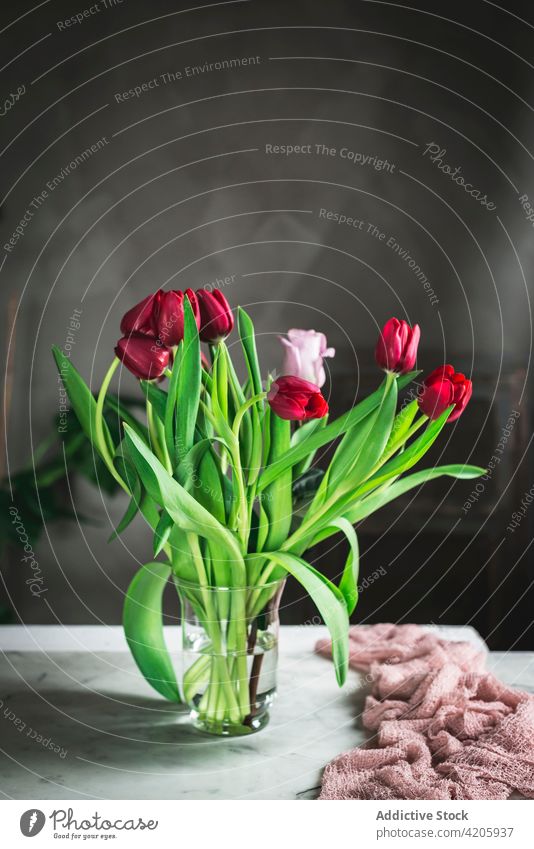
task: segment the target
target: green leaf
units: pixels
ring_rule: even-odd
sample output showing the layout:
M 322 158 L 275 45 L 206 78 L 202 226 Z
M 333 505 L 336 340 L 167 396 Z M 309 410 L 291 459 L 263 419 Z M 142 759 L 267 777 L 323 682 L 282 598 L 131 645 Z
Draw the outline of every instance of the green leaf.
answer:
M 177 525 L 173 524 L 168 540 L 169 548 L 169 558 L 172 563 L 172 569 L 174 580 L 183 581 L 192 585 L 198 583 L 199 577 L 195 567 L 189 542 L 188 532 L 184 531 Z
M 228 412 L 228 369 L 226 348 L 218 345 L 213 363 L 212 371 L 214 392 L 216 389 L 217 401 L 221 413 L 227 421 L 229 417 Z
M 318 511 L 323 505 L 327 497 L 336 491 L 341 479 L 348 475 L 349 470 L 356 461 L 376 421 L 378 407 L 370 413 L 362 420 L 346 431 L 338 445 L 310 508 L 312 512 Z
M 184 488 L 190 490 L 190 482 L 195 473 L 202 458 L 206 451 L 210 448 L 212 441 L 210 438 L 200 438 L 190 450 L 180 463 L 175 473 L 175 477 Z
M 317 430 L 327 425 L 328 414 L 320 419 L 312 419 L 299 424 L 293 433 L 291 439 L 291 448 L 304 442 Z
M 414 466 L 424 455 L 428 451 L 439 435 L 453 409 L 452 405 L 436 420 L 430 421 L 423 433 L 416 439 L 403 451 L 384 464 L 375 474 L 356 491 L 355 496 L 360 496 L 382 484 L 393 477 L 398 476 Z
M 386 454 L 397 445 L 400 446 L 406 438 L 408 432 L 412 424 L 418 409 L 417 399 L 414 400 L 402 408 L 395 418 L 389 439 L 385 449 Z
M 262 383 L 261 374 L 255 340 L 255 332 L 253 323 L 249 315 L 242 308 L 238 308 L 238 328 L 250 382 L 252 395 L 258 394 L 262 392 Z
M 243 405 L 246 399 L 241 384 L 239 380 L 225 342 L 219 343 L 219 348 L 224 350 L 226 358 L 230 391 L 232 395 L 235 408 L 236 411 Z
M 184 298 L 184 327 L 183 350 L 181 358 L 177 388 L 176 423 L 176 455 L 177 461 L 184 457 L 194 444 L 195 428 L 199 405 L 202 378 L 201 373 L 200 344 L 198 329 L 191 305 L 188 298 Z
M 332 642 L 332 652 L 338 684 L 342 686 L 346 678 L 348 666 L 348 632 L 349 622 L 347 609 L 344 597 L 339 589 L 324 576 L 303 559 L 287 552 L 271 552 L 260 555 L 271 560 L 295 577 L 309 594 L 314 602 L 329 630 Z
M 370 475 L 383 453 L 392 427 L 397 401 L 397 390 L 396 379 L 390 376 L 382 386 L 382 395 L 379 405 L 362 420 L 347 431 L 338 446 L 321 484 L 304 520 L 309 521 L 323 508 L 326 501 L 332 506 L 329 515 L 333 513 L 332 501 L 338 502 L 347 492 L 351 491 Z
M 167 392 L 161 389 L 153 382 L 141 380 L 140 384 L 145 396 L 153 407 L 154 411 L 163 424 L 165 421 L 165 413 L 167 405 Z
M 350 547 L 349 554 L 347 558 L 340 583 L 339 588 L 345 600 L 349 616 L 354 612 L 358 599 L 359 551 L 359 547 L 356 532 L 348 518 L 340 517 L 333 521 L 325 531 L 329 531 L 328 536 L 332 535 L 340 531 L 345 535 Z M 319 536 L 312 544 L 314 545 L 326 536 Z
M 231 443 L 233 439 L 233 434 L 229 419 L 228 394 L 228 384 L 224 385 L 223 376 L 228 377 L 228 355 L 223 342 L 215 348 L 213 354 L 213 377 L 211 394 L 210 398 L 211 402 L 211 413 L 214 419 L 213 423 L 217 432 L 223 439 L 227 443 Z
M 249 462 L 247 480 L 249 486 L 255 485 L 261 469 L 263 450 L 263 437 L 259 411 L 256 406 L 250 411 L 251 433 L 250 458 Z
M 211 440 L 205 439 L 195 444 L 180 466 L 179 482 L 220 522 L 224 525 L 226 521 L 225 503 L 220 462 L 213 448 Z M 182 467 L 184 463 L 188 470 L 182 479 Z
M 141 506 L 142 496 L 142 485 L 139 478 L 136 474 L 133 484 L 130 487 L 132 495 L 127 508 L 121 520 L 107 541 L 111 542 L 118 538 L 131 523 L 137 514 Z
M 226 362 L 232 409 L 231 414 L 232 421 L 234 419 L 237 412 L 244 403 L 246 399 L 227 348 L 224 342 L 220 342 L 218 348 L 224 351 Z M 253 450 L 252 437 L 251 413 L 249 409 L 245 414 L 241 425 L 239 442 L 241 463 L 243 469 L 249 469 L 252 465 L 252 452 Z
M 210 449 L 202 458 L 198 467 L 198 475 L 199 481 L 198 492 L 196 495 L 198 501 L 223 525 L 226 523 L 227 519 L 224 484 L 222 480 L 223 476 L 219 465 L 219 461 L 213 449 Z
M 357 405 L 321 430 L 313 434 L 307 439 L 291 448 L 287 453 L 285 457 L 266 467 L 258 482 L 258 492 L 270 484 L 280 473 L 304 459 L 311 451 L 315 451 L 343 434 L 350 428 L 362 420 L 379 405 L 383 394 L 383 383 L 381 387 Z M 398 378 L 397 382 L 399 390 L 409 383 L 419 372 L 415 371 Z
M 304 443 L 316 432 L 326 427 L 328 420 L 328 414 L 320 419 L 313 419 L 303 423 L 297 427 L 292 436 L 291 441 L 291 447 Z M 311 450 L 308 455 L 300 463 L 296 464 L 293 472 L 294 478 L 300 477 L 309 469 L 316 455 L 316 450 Z
M 381 404 L 372 418 L 372 422 L 367 432 L 363 445 L 357 454 L 355 462 L 349 467 L 346 479 L 340 478 L 338 482 L 344 490 L 351 489 L 363 482 L 371 473 L 384 453 L 392 429 L 397 403 L 397 386 L 395 378 L 386 390 Z M 329 495 L 332 492 L 329 479 Z
M 125 431 L 129 452 L 145 487 L 150 496 L 167 511 L 174 521 L 182 530 L 194 533 L 215 543 L 222 559 L 230 559 L 236 583 L 244 582 L 244 564 L 238 541 L 231 531 L 225 527 L 171 476 L 157 458 L 131 429 L 125 424 Z
M 264 489 L 261 499 L 260 523 L 258 541 L 262 548 L 277 550 L 287 538 L 291 525 L 293 508 L 292 485 L 292 472 L 290 468 L 277 477 L 270 486 Z M 270 427 L 269 456 L 269 462 L 275 462 L 279 457 L 283 457 L 289 449 L 291 433 L 291 423 L 272 414 L 269 418 Z
M 345 515 L 349 522 L 355 523 L 360 521 L 395 499 L 414 488 L 418 487 L 429 481 L 443 476 L 447 476 L 459 479 L 472 479 L 485 474 L 486 470 L 480 467 L 457 464 L 451 464 L 424 470 L 405 477 L 389 486 L 369 495 L 365 498 L 358 501 L 354 506 L 349 509 Z
M 302 552 L 311 545 L 311 540 L 315 538 L 335 519 L 346 514 L 351 507 L 357 504 L 364 495 L 383 486 L 387 481 L 397 477 L 417 463 L 434 442 L 445 424 L 453 408 L 452 406 L 444 412 L 440 418 L 429 423 L 425 431 L 403 452 L 384 464 L 378 471 L 363 483 L 355 490 L 350 490 L 337 499 L 333 505 L 315 520 L 310 522 L 306 535 L 299 541 L 294 550 Z M 310 507 L 307 514 L 314 520 L 314 514 Z
M 231 479 L 222 472 L 220 459 L 214 448 L 214 443 L 218 442 L 230 454 L 229 445 L 220 437 L 215 438 L 200 438 L 179 465 L 175 475 L 179 483 L 189 492 L 214 516 L 225 526 L 233 504 L 237 496 L 234 491 L 235 479 L 233 474 Z
M 263 444 L 259 410 L 263 409 L 263 401 L 250 409 L 246 414 L 243 431 L 243 450 L 244 466 L 249 468 L 248 485 L 254 484 L 259 476 Z M 240 307 L 238 311 L 238 328 L 246 366 L 248 374 L 248 388 L 251 396 L 262 393 L 262 382 L 261 373 L 256 346 L 254 325 L 249 315 Z
M 173 520 L 165 510 L 162 510 L 159 521 L 154 531 L 153 544 L 153 556 L 157 557 L 168 541 L 174 525 Z
M 100 455 L 104 457 L 104 453 L 96 438 L 96 402 L 89 388 L 79 373 L 69 360 L 57 346 L 53 346 L 52 351 L 58 370 L 74 412 L 79 421 L 83 431 Z M 104 437 L 110 451 L 114 453 L 114 448 L 109 428 L 104 420 L 103 425 Z
M 327 484 L 325 496 L 330 497 L 336 493 L 352 489 L 368 476 L 382 455 L 390 434 L 396 407 L 397 395 L 396 381 L 385 384 L 380 405 L 362 421 L 346 432 L 336 451 L 327 472 Z
M 120 401 L 116 396 L 108 394 L 105 399 L 105 407 L 114 412 L 120 421 L 128 423 L 137 434 L 149 445 L 149 440 L 148 431 L 146 427 L 140 423 Z
M 172 375 L 169 384 L 164 415 L 164 431 L 165 443 L 174 470 L 178 464 L 179 457 L 175 439 L 176 411 L 178 388 L 178 382 L 180 374 L 180 368 L 183 355 L 183 340 L 181 340 L 175 354 L 172 370 Z
M 153 688 L 170 701 L 180 702 L 180 696 L 171 660 L 164 639 L 162 619 L 162 594 L 171 572 L 169 564 L 155 562 L 146 564 L 136 574 L 127 591 L 123 611 L 123 625 L 127 641 L 135 661 L 146 680 Z
M 214 430 L 226 443 L 231 444 L 234 438 L 233 432 L 218 403 L 216 382 L 213 382 L 212 394 L 210 399 L 211 403 L 211 409 L 208 403 L 201 400 L 200 405 L 200 410 L 206 418 L 211 424 Z
M 140 510 L 148 523 L 152 526 L 157 522 L 157 512 L 153 504 L 143 489 L 141 480 L 134 464 L 125 450 L 125 441 L 123 440 L 117 448 L 113 461 L 116 469 L 132 495 L 127 509 L 118 526 L 108 540 L 110 542 L 119 537 L 131 523 Z

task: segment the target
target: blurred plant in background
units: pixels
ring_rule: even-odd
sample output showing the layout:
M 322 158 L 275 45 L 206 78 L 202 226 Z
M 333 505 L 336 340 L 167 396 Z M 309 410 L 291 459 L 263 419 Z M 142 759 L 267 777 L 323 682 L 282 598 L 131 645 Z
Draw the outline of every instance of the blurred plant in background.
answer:
M 17 552 L 21 547 L 20 538 L 8 508 L 15 504 L 24 522 L 24 530 L 33 549 L 42 535 L 45 525 L 61 521 L 77 521 L 94 524 L 95 520 L 83 515 L 73 507 L 70 491 L 77 478 L 83 478 L 110 496 L 120 492 L 120 487 L 86 437 L 75 414 L 69 413 L 67 429 L 59 433 L 59 418 L 55 421 L 48 434 L 35 448 L 32 459 L 22 468 L 10 476 L 4 476 L 0 483 L 0 557 L 5 561 L 14 551 L 13 562 L 18 562 Z M 104 416 L 111 433 L 115 439 L 119 439 L 119 422 L 114 407 L 117 399 L 108 395 L 108 404 Z M 15 621 L 14 613 L 7 599 L 0 607 L 0 624 Z M 122 396 L 121 407 L 132 410 L 142 403 L 137 399 Z

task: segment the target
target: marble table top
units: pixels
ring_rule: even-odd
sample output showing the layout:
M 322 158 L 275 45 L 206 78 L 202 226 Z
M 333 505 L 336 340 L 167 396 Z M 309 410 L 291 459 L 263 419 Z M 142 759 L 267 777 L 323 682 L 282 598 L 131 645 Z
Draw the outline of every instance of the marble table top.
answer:
M 270 725 L 257 734 L 245 738 L 221 739 L 201 735 L 190 726 L 186 710 L 163 700 L 144 681 L 131 658 L 120 627 L 80 626 L 0 626 L 0 793 L 8 799 L 303 799 L 317 796 L 323 766 L 339 753 L 362 743 L 365 737 L 359 721 L 366 690 L 360 675 L 352 671 L 343 690 L 337 687 L 331 662 L 313 654 L 314 643 L 327 632 L 320 626 L 288 626 L 282 628 L 278 699 L 272 710 Z M 489 653 L 487 666 L 507 683 L 534 691 L 534 653 Z M 484 645 L 472 628 L 439 628 L 445 638 L 468 639 Z M 170 651 L 177 651 L 178 627 L 167 629 Z

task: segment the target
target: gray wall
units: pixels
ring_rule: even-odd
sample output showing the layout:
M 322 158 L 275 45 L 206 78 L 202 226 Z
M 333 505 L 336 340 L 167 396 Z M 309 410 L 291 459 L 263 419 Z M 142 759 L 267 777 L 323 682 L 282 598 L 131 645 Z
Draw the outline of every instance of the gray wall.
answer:
M 0 121 L 2 137 L 2 246 L 8 242 L 28 207 L 35 213 L 11 252 L 2 247 L 1 301 L 4 318 L 9 300 L 16 299 L 15 378 L 8 432 L 9 469 L 22 465 L 57 411 L 58 389 L 49 346 L 64 343 L 72 310 L 83 311 L 72 357 L 84 375 L 97 385 L 111 358 L 122 312 L 156 287 L 199 287 L 218 278 L 236 276 L 225 292 L 233 304 L 248 305 L 261 335 L 261 352 L 266 369 L 279 365 L 278 333 L 294 325 L 324 330 L 337 351 L 330 390 L 351 399 L 361 371 L 370 367 L 377 328 L 392 314 L 420 323 L 424 331 L 421 354 L 426 369 L 447 360 L 469 373 L 485 375 L 485 393 L 498 392 L 502 374 L 529 366 L 533 229 L 518 198 L 534 194 L 532 163 L 531 53 L 533 29 L 519 19 L 531 12 L 526 3 L 512 3 L 509 14 L 488 3 L 415 2 L 410 8 L 377 2 L 251 2 L 219 4 L 191 10 L 191 3 L 125 1 L 106 10 L 101 0 L 96 13 L 67 28 L 62 20 L 83 10 L 83 4 L 50 2 L 33 12 L 27 3 L 3 11 L 4 26 L 27 10 L 28 14 L 3 32 L 2 96 L 24 85 L 26 91 Z M 150 539 L 140 521 L 120 541 L 107 546 L 108 527 L 124 510 L 122 497 L 109 502 L 85 484 L 74 481 L 75 506 L 99 525 L 54 524 L 41 539 L 38 555 L 49 589 L 46 605 L 26 592 L 13 563 L 8 578 L 20 615 L 30 621 L 119 621 L 122 593 L 136 565 L 150 557 Z M 463 190 L 424 153 L 431 142 L 446 150 L 442 157 L 495 206 L 489 209 Z M 187 76 L 186 67 L 245 57 L 260 57 L 252 64 Z M 439 301 L 433 302 L 418 273 L 388 243 L 390 237 L 415 260 Z M 311 153 L 287 155 L 266 153 L 266 145 L 311 145 Z M 362 220 L 361 230 L 320 217 L 322 209 Z M 36 208 L 29 205 L 65 167 L 70 172 Z M 72 170 L 68 163 L 104 136 L 107 143 Z M 120 101 L 121 92 L 157 80 L 140 96 Z M 358 153 L 360 164 L 341 156 L 342 148 Z M 163 83 L 162 75 L 182 71 L 182 78 Z M 123 373 L 122 387 L 133 391 L 134 379 Z M 315 144 L 337 151 L 331 155 L 316 155 Z M 390 164 L 377 171 L 369 156 Z M 458 443 L 463 457 L 473 446 Z

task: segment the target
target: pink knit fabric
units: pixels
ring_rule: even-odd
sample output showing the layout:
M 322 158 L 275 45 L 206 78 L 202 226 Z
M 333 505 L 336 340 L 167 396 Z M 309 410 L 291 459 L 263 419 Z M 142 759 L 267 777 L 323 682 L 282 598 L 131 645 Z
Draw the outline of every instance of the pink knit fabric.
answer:
M 365 747 L 354 749 L 339 756 L 325 768 L 320 799 L 505 799 L 515 791 L 525 797 L 534 798 L 534 697 L 504 685 L 484 669 L 484 654 L 468 643 L 446 641 L 416 625 L 379 624 L 370 626 L 355 626 L 350 629 L 350 666 L 369 673 L 372 693 L 366 699 L 362 725 L 373 734 Z M 327 640 L 318 642 L 316 651 L 331 657 L 331 644 Z

